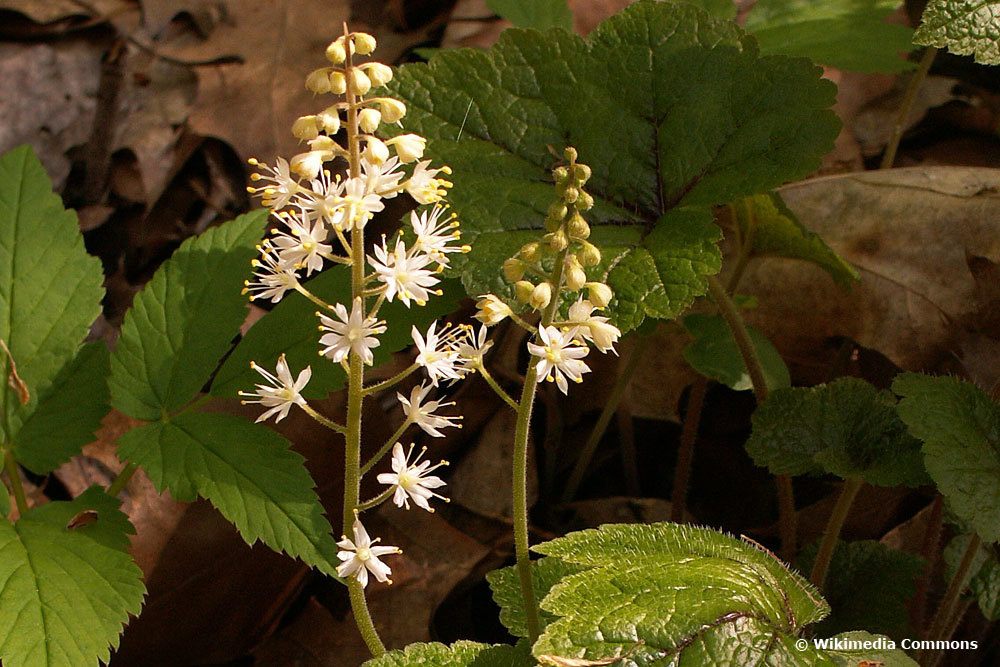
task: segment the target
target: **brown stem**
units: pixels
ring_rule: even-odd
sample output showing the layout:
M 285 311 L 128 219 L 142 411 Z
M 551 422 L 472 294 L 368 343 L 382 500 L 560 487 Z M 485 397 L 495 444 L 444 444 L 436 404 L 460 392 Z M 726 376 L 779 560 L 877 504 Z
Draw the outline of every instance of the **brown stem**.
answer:
M 938 49 L 934 47 L 930 47 L 925 50 L 917 69 L 913 74 L 908 85 L 904 98 L 893 128 L 893 133 L 887 146 L 880 165 L 881 169 L 891 168 L 894 164 L 899 145 L 918 92 L 936 56 Z
M 694 452 L 704 404 L 709 382 L 707 378 L 699 377 L 692 386 L 683 423 L 678 455 L 674 477 L 671 501 L 671 521 L 678 523 L 683 522 L 686 515 L 686 500 L 693 460 Z
M 942 635 L 952 622 L 953 615 L 962 592 L 966 589 L 971 568 L 981 544 L 978 534 L 972 533 L 960 563 L 949 583 L 947 590 L 925 635 L 925 639 L 932 640 L 942 640 L 948 638 Z M 918 663 L 921 657 L 918 653 Z
M 863 484 L 863 480 L 859 478 L 848 478 L 845 482 L 835 504 L 828 521 L 811 573 L 810 580 L 817 588 L 822 589 L 844 524 L 856 497 Z
M 925 564 L 922 572 L 916 583 L 916 588 L 911 607 L 911 628 L 923 628 L 926 620 L 927 601 L 931 578 L 937 566 L 940 551 L 939 547 L 943 525 L 943 498 L 942 494 L 937 494 L 931 506 L 921 549 Z

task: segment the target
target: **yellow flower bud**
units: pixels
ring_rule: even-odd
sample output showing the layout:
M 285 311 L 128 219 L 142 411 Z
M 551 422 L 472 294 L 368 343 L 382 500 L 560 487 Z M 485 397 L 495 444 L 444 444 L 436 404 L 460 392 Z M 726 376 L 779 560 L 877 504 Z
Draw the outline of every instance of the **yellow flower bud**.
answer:
M 292 135 L 299 139 L 308 141 L 318 137 L 317 117 L 312 115 L 299 117 L 292 125 Z
M 365 64 L 365 70 L 374 87 L 382 86 L 389 82 L 393 77 L 393 73 L 392 68 L 381 63 L 374 62 Z
M 573 178 L 581 185 L 585 184 L 588 181 L 592 174 L 590 167 L 584 164 L 576 164 L 573 168 Z
M 510 307 L 493 294 L 488 294 L 481 297 L 477 304 L 478 311 L 474 317 L 488 326 L 495 325 L 513 313 Z
M 542 282 L 534 288 L 529 300 L 531 307 L 537 310 L 541 310 L 548 306 L 552 297 L 552 286 L 547 282 Z
M 344 73 L 339 71 L 332 71 L 329 76 L 329 80 L 330 92 L 339 95 L 346 93 L 347 85 L 346 79 Z
M 397 156 L 402 163 L 408 163 L 420 159 L 423 155 L 426 144 L 426 140 L 421 136 L 414 134 L 405 134 L 392 138 L 388 143 L 395 146 Z
M 577 212 L 574 213 L 567 224 L 567 230 L 571 237 L 578 239 L 585 239 L 589 237 L 591 229 L 585 219 Z
M 514 284 L 515 296 L 520 303 L 528 303 L 532 296 L 535 287 L 530 281 L 521 280 Z
M 314 151 L 323 151 L 330 152 L 337 148 L 336 142 L 331 137 L 320 135 L 309 141 L 310 149 Z
M 561 201 L 557 201 L 549 206 L 547 213 L 548 217 L 554 219 L 563 220 L 568 213 L 567 206 Z
M 578 157 L 577 151 L 574 147 L 570 146 L 564 149 L 564 157 L 566 161 L 572 163 L 576 161 Z
M 372 84 L 369 78 L 361 68 L 354 68 L 350 70 L 351 80 L 351 88 L 356 95 L 364 96 L 371 90 Z
M 519 251 L 519 257 L 526 262 L 537 262 L 541 257 L 541 248 L 539 243 L 535 242 L 525 244 Z
M 510 258 L 505 261 L 502 268 L 504 277 L 510 282 L 517 282 L 523 278 L 525 271 L 525 266 L 523 262 L 515 258 Z
M 581 264 L 585 267 L 592 267 L 598 265 L 601 260 L 601 254 L 599 248 L 588 242 L 583 242 L 580 251 L 578 251 L 577 256 Z
M 547 243 L 551 250 L 558 252 L 564 250 L 568 245 L 568 239 L 565 233 L 561 230 L 547 234 L 543 237 L 543 241 Z
M 580 189 L 576 205 L 578 209 L 586 211 L 591 209 L 594 204 L 594 199 L 590 194 Z
M 371 134 L 376 131 L 381 121 L 381 114 L 378 110 L 370 108 L 366 108 L 361 110 L 358 116 L 359 125 L 363 132 Z
M 578 260 L 574 255 L 568 255 L 565 261 L 564 273 L 567 287 L 571 290 L 576 291 L 582 288 L 587 281 L 587 277 Z
M 374 164 L 381 164 L 390 158 L 389 150 L 386 143 L 375 137 L 370 136 L 365 139 L 367 143 L 366 149 L 364 153 L 364 157 Z
M 342 36 L 328 45 L 325 52 L 326 58 L 333 64 L 338 65 L 346 61 L 346 51 Z
M 592 282 L 584 284 L 588 291 L 589 301 L 595 306 L 599 308 L 605 308 L 611 301 L 613 297 L 613 292 L 610 287 L 605 284 L 598 282 Z
M 353 33 L 354 47 L 357 53 L 361 55 L 367 55 L 373 52 L 376 48 L 377 43 L 374 37 L 366 32 Z
M 323 94 L 331 91 L 331 78 L 329 68 L 321 68 L 312 71 L 307 77 L 305 81 L 305 87 L 312 92 L 318 94 Z
M 567 179 L 569 174 L 568 169 L 564 166 L 560 166 L 553 169 L 553 176 L 557 184 L 563 184 Z
M 394 123 L 400 120 L 406 113 L 406 105 L 397 100 L 389 98 L 384 98 L 379 103 L 383 121 L 387 123 Z
M 575 203 L 579 197 L 579 190 L 575 187 L 570 186 L 565 188 L 562 193 L 562 199 L 567 203 Z
M 339 131 L 341 122 L 340 121 L 339 111 L 334 107 L 330 107 L 322 112 L 318 117 L 318 121 L 322 126 L 323 130 L 329 134 L 335 134 Z

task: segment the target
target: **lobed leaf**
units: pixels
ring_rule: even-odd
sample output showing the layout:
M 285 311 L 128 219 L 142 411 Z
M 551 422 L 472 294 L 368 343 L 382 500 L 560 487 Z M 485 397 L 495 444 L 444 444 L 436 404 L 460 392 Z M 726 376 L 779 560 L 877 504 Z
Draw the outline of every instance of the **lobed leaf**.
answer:
M 49 395 L 55 379 L 71 365 L 101 308 L 103 274 L 99 260 L 87 254 L 74 212 L 64 208 L 41 164 L 29 146 L 21 146 L 0 156 L 0 338 L 9 350 L 9 356 L 0 346 L 0 441 L 16 444 L 23 425 L 39 407 L 41 397 Z M 27 394 L 28 402 L 22 403 L 21 393 L 13 387 L 19 384 Z M 12 377 L 13 369 L 11 358 L 16 366 L 16 378 Z
M 362 667 L 534 667 L 535 663 L 531 658 L 526 644 L 516 646 L 502 645 L 491 645 L 468 641 L 459 641 L 449 646 L 441 643 L 417 643 L 411 644 L 402 649 L 390 651 L 382 656 L 366 661 Z
M 454 167 L 451 203 L 460 216 L 473 251 L 456 264 L 471 295 L 505 288 L 496 266 L 527 240 L 536 240 L 553 193 L 549 172 L 561 147 L 573 145 L 594 173 L 588 185 L 597 202 L 587 216 L 594 232 L 591 240 L 605 251 L 605 261 L 589 275 L 607 281 L 618 294 L 608 313 L 623 331 L 637 327 L 645 317 L 673 318 L 706 290 L 704 276 L 717 272 L 721 261 L 707 207 L 765 190 L 813 171 L 837 134 L 838 122 L 829 109 L 836 89 L 819 78 L 820 70 L 804 60 L 760 56 L 754 44 L 731 21 L 713 18 L 693 5 L 642 0 L 603 23 L 586 40 L 566 32 L 507 30 L 488 52 L 465 49 L 438 53 L 429 63 L 402 66 L 389 88 L 408 104 L 407 128 L 429 138 L 428 154 Z
M 841 378 L 828 384 L 810 388 L 791 388 L 774 391 L 753 415 L 753 431 L 745 447 L 755 462 L 777 474 L 795 475 L 829 473 L 843 478 L 860 477 L 870 484 L 885 486 L 905 485 L 918 486 L 928 482 L 919 445 L 897 416 L 891 396 L 856 378 Z
M 923 13 L 921 24 L 914 35 L 914 42 L 922 45 L 948 49 L 952 52 L 961 55 L 972 55 L 978 63 L 1000 65 L 1000 3 L 995 0 L 930 0 Z
M 520 585 L 520 581 L 516 566 L 510 566 L 490 572 L 487 577 L 495 602 L 500 608 L 500 620 L 512 635 L 519 637 L 528 637 L 527 622 Z M 549 592 L 552 587 L 566 576 L 582 571 L 586 566 L 570 563 L 554 557 L 546 557 L 531 562 L 532 581 L 536 600 L 542 600 Z M 540 620 L 543 626 L 555 619 L 554 615 L 542 610 L 540 614 Z
M 159 492 L 168 489 L 177 501 L 191 501 L 198 495 L 205 497 L 234 525 L 249 545 L 259 540 L 273 549 L 282 551 L 330 575 L 335 576 L 335 564 L 330 560 L 337 551 L 330 524 L 325 517 L 303 458 L 291 449 L 287 440 L 269 429 L 241 418 L 222 414 L 185 412 L 166 421 L 151 423 L 128 432 L 118 440 L 119 456 L 142 466 Z
M 250 270 L 250 261 L 257 254 L 256 246 L 263 234 L 268 212 L 259 209 L 185 241 L 137 296 L 123 323 L 121 334 L 111 360 L 111 392 L 113 406 L 132 417 L 152 421 L 178 409 L 195 397 L 208 381 L 231 344 L 247 314 L 246 298 L 241 294 L 242 282 Z
M 6 667 L 88 665 L 110 662 L 110 648 L 117 648 L 120 634 L 130 615 L 138 615 L 145 592 L 141 572 L 128 553 L 129 535 L 135 532 L 127 518 L 118 508 L 119 502 L 95 487 L 70 502 L 53 502 L 30 510 L 14 524 L 0 519 L 0 657 Z M 97 520 L 76 527 L 72 521 L 83 512 L 94 513 Z
M 989 544 L 1000 540 L 1000 408 L 982 391 L 973 384 L 951 377 L 933 377 L 915 373 L 898 375 L 892 386 L 893 391 L 902 397 L 896 409 L 914 437 L 922 439 L 926 470 L 946 500 L 950 510 Z
M 737 391 L 751 390 L 753 386 L 743 358 L 730 329 L 720 315 L 692 314 L 683 317 L 683 327 L 695 339 L 683 349 L 684 359 L 700 374 L 726 385 Z M 771 342 L 755 328 L 747 326 L 750 337 L 762 366 L 769 391 L 789 387 L 791 382 L 788 369 L 780 354 Z

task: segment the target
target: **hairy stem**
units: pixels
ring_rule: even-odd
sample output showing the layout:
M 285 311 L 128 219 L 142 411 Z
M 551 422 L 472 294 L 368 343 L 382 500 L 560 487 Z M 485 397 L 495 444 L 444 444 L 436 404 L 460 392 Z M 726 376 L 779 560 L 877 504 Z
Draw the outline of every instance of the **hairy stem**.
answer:
M 11 451 L 12 447 L 4 447 L 4 468 L 7 473 L 11 490 L 12 490 L 19 513 L 22 517 L 29 509 L 25 492 L 21 481 L 19 469 Z
M 138 468 L 137 464 L 127 461 L 125 466 L 118 474 L 106 490 L 108 496 L 117 497 L 121 492 L 125 490 L 129 482 Z
M 693 384 L 683 422 L 677 461 L 675 471 L 671 501 L 671 521 L 678 523 L 683 522 L 686 514 L 686 501 L 695 447 L 705 399 L 709 383 L 708 378 L 700 377 Z
M 366 395 L 374 394 L 389 388 L 397 384 L 414 372 L 420 367 L 416 364 L 411 364 L 410 366 L 393 377 L 370 386 L 363 389 L 363 393 Z
M 930 47 L 925 50 L 918 67 L 911 77 L 900 109 L 895 122 L 890 140 L 887 146 L 880 165 L 882 169 L 891 168 L 894 164 L 899 145 L 918 92 L 928 73 L 938 51 L 936 47 Z
M 519 405 L 497 382 L 486 368 L 480 363 L 477 369 L 490 388 L 509 406 L 516 412 L 519 410 Z
M 306 403 L 300 405 L 300 408 L 316 421 L 322 425 L 338 433 L 345 434 L 347 431 L 346 427 L 340 425 L 321 414 Z
M 856 477 L 845 480 L 844 484 L 828 520 L 820 546 L 814 562 L 810 578 L 811 582 L 819 589 L 823 588 L 830 564 L 844 524 L 855 499 L 864 482 L 861 478 Z
M 358 508 L 359 512 L 367 510 L 377 506 L 381 504 L 394 495 L 396 486 L 392 486 L 387 489 L 377 496 L 361 503 L 360 503 Z
M 566 503 L 574 498 L 595 454 L 596 450 L 621 402 L 625 392 L 652 337 L 640 335 L 629 353 L 598 419 L 575 463 L 562 495 L 562 502 Z
M 361 467 L 360 472 L 362 476 L 368 473 L 393 447 L 403 435 L 409 426 L 413 423 L 412 419 L 407 418 L 371 458 Z

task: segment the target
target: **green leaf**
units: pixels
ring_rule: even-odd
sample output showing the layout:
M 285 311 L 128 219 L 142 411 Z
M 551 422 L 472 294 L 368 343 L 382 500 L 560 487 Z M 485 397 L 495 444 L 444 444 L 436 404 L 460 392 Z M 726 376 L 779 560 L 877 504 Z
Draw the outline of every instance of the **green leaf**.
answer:
M 40 397 L 46 395 L 57 376 L 73 360 L 101 309 L 103 273 L 99 259 L 87 255 L 75 213 L 64 208 L 41 164 L 28 146 L 22 146 L 0 156 L 0 339 L 8 346 L 10 357 L 0 346 L 0 441 L 16 443 L 22 425 L 38 407 Z M 31 398 L 24 405 L 9 381 L 12 372 L 11 357 L 16 365 L 17 375 Z
M 130 535 L 135 530 L 118 507 L 119 502 L 93 487 L 71 502 L 54 502 L 29 510 L 15 525 L 0 519 L 0 657 L 5 667 L 38 666 L 91 665 L 110 660 L 110 649 L 118 646 L 119 636 L 130 615 L 138 615 L 145 591 L 140 570 L 128 553 Z
M 860 477 L 870 484 L 882 486 L 918 486 L 928 482 L 919 443 L 911 436 L 896 414 L 892 397 L 886 392 L 880 392 L 864 381 L 854 378 L 841 378 L 828 384 L 810 388 L 790 388 L 773 392 L 753 415 L 753 429 L 746 448 L 757 464 L 768 468 L 775 474 L 793 475 L 830 473 L 843 478 Z
M 288 441 L 273 431 L 239 417 L 220 414 L 185 412 L 167 421 L 149 424 L 128 432 L 118 440 L 118 455 L 143 467 L 158 490 L 169 489 L 175 500 L 189 501 L 200 495 L 206 498 L 235 526 L 250 545 L 259 540 L 331 575 L 335 575 L 335 566 L 330 560 L 337 551 L 329 523 L 325 517 L 302 457 L 290 449 Z
M 260 375 L 249 367 L 252 360 L 272 369 L 278 357 L 284 353 L 291 368 L 296 371 L 309 365 L 313 369 L 312 378 L 303 393 L 306 398 L 322 398 L 345 384 L 346 376 L 341 367 L 319 357 L 317 306 L 298 293 L 286 295 L 276 308 L 254 324 L 226 360 L 213 380 L 210 393 L 222 397 L 236 397 L 241 390 L 247 391 L 260 381 Z M 429 300 L 426 306 L 407 308 L 399 301 L 383 304 L 379 316 L 390 323 L 387 332 L 379 337 L 380 345 L 374 351 L 376 365 L 386 362 L 392 353 L 412 345 L 411 326 L 416 325 L 421 331 L 437 318 L 455 311 L 464 293 L 457 280 L 445 280 L 438 286 L 445 293 Z M 350 303 L 350 275 L 348 267 L 327 268 L 307 284 L 309 290 L 329 303 Z
M 488 574 L 487 579 L 492 590 L 494 602 L 501 608 L 500 620 L 513 636 L 528 637 L 527 623 L 520 586 L 520 581 L 516 566 L 511 566 L 496 570 Z M 582 571 L 586 566 L 572 564 L 555 557 L 547 557 L 531 562 L 533 588 L 536 600 L 542 600 L 554 585 L 567 575 Z M 539 616 L 543 627 L 556 617 L 543 610 Z
M 248 273 L 267 219 L 267 211 L 257 210 L 185 241 L 137 296 L 123 323 L 121 335 L 111 359 L 111 390 L 113 406 L 133 417 L 153 421 L 179 408 L 192 399 L 207 382 L 228 349 L 247 313 L 247 301 L 241 293 L 243 279 Z
M 5 518 L 9 516 L 11 508 L 11 503 L 10 494 L 6 485 L 4 484 L 0 490 L 0 518 Z
M 628 664 L 649 665 L 664 664 L 721 665 L 751 664 L 818 665 L 837 660 L 831 653 L 794 645 L 804 627 L 823 618 L 830 609 L 812 586 L 770 554 L 753 545 L 708 529 L 667 523 L 648 525 L 608 525 L 571 534 L 535 547 L 536 551 L 590 568 L 564 577 L 541 602 L 542 608 L 560 618 L 550 623 L 534 646 L 533 653 L 542 662 L 543 656 L 595 660 L 628 656 Z
M 732 20 L 736 18 L 737 14 L 737 10 L 736 3 L 732 0 L 671 0 L 674 1 L 687 3 L 701 8 L 714 17 Z
M 911 554 L 893 549 L 877 541 L 841 542 L 837 544 L 824 588 L 824 595 L 832 609 L 830 616 L 816 626 L 816 633 L 821 636 L 829 636 L 856 628 L 864 628 L 869 631 L 890 636 L 897 640 L 910 636 L 907 602 L 915 594 L 915 582 L 923 568 L 923 559 Z M 803 549 L 799 557 L 802 572 L 811 572 L 818 545 L 814 543 Z
M 684 359 L 699 373 L 739 391 L 749 390 L 753 388 L 745 363 L 730 329 L 720 315 L 692 314 L 683 318 L 683 327 L 695 339 L 683 349 Z M 791 382 L 789 372 L 781 356 L 771 342 L 755 328 L 747 326 L 750 336 L 761 363 L 769 391 L 789 387 Z
M 804 260 L 813 263 L 826 271 L 837 284 L 843 287 L 849 287 L 859 279 L 860 275 L 857 270 L 835 253 L 819 235 L 805 228 L 785 205 L 777 193 L 770 193 L 742 199 L 733 206 L 742 237 L 750 244 L 752 257 L 779 257 Z
M 1000 620 L 1000 562 L 994 549 L 980 545 L 970 570 L 969 588 L 977 600 L 980 609 L 987 620 L 993 621 Z M 959 535 L 952 539 L 944 550 L 943 557 L 947 567 L 946 572 L 949 580 L 954 574 L 968 545 L 969 535 Z
M 989 544 L 1000 540 L 1000 408 L 983 392 L 974 385 L 952 377 L 934 377 L 913 373 L 904 373 L 894 380 L 892 390 L 903 397 L 896 410 L 913 435 L 923 441 L 923 450 L 927 471 L 946 500 L 950 510 Z
M 549 172 L 563 146 L 573 145 L 594 173 L 587 186 L 597 203 L 587 216 L 605 261 L 590 272 L 591 278 L 605 278 L 617 293 L 608 313 L 623 331 L 637 327 L 645 317 L 673 318 L 706 290 L 705 275 L 717 272 L 721 262 L 706 208 L 765 190 L 813 171 L 837 134 L 839 124 L 831 110 L 836 87 L 820 78 L 820 69 L 803 60 L 779 57 L 761 58 L 754 44 L 732 21 L 712 18 L 691 4 L 639 1 L 600 25 L 587 40 L 568 33 L 507 30 L 489 51 L 451 50 L 440 53 L 428 63 L 401 67 L 389 88 L 408 105 L 407 128 L 429 138 L 428 154 L 454 168 L 450 198 L 473 250 L 457 263 L 469 294 L 507 290 L 496 267 L 522 244 L 540 236 L 545 211 L 555 195 Z
M 1000 65 L 1000 3 L 995 0 L 930 0 L 924 11 L 921 24 L 914 36 L 914 43 L 941 48 L 948 48 L 951 52 L 961 55 L 973 55 L 976 61 L 985 64 Z
M 888 638 L 861 631 L 854 631 L 840 634 L 830 638 L 813 640 L 814 645 L 825 653 L 824 660 L 818 664 L 827 665 L 831 664 L 841 667 L 859 667 L 865 662 L 883 667 L 918 667 L 920 666 L 901 649 L 895 648 L 890 649 L 891 642 Z M 875 648 L 862 648 L 866 646 L 872 646 Z M 792 665 L 799 664 L 792 661 Z
M 95 342 L 84 346 L 73 360 L 63 368 L 22 427 L 14 447 L 15 458 L 23 465 L 37 474 L 47 474 L 78 453 L 85 444 L 91 442 L 109 408 L 109 391 L 107 381 L 109 373 L 109 354 L 107 346 L 102 342 Z
M 822 3 L 811 0 L 760 0 L 748 14 L 745 27 L 758 41 L 762 53 L 806 57 L 818 63 L 842 69 L 864 72 L 897 72 L 912 68 L 913 64 L 900 56 L 911 51 L 912 30 L 905 26 L 887 22 L 886 18 L 898 8 L 900 0 L 826 0 Z
M 487 0 L 486 4 L 490 10 L 512 23 L 515 27 L 542 30 L 550 28 L 561 28 L 569 31 L 573 30 L 573 16 L 565 0 Z
M 531 659 L 526 645 L 513 646 L 503 645 L 490 645 L 468 641 L 459 641 L 449 646 L 439 643 L 416 643 L 408 645 L 403 649 L 390 651 L 382 656 L 366 661 L 362 667 L 534 667 L 535 663 Z

